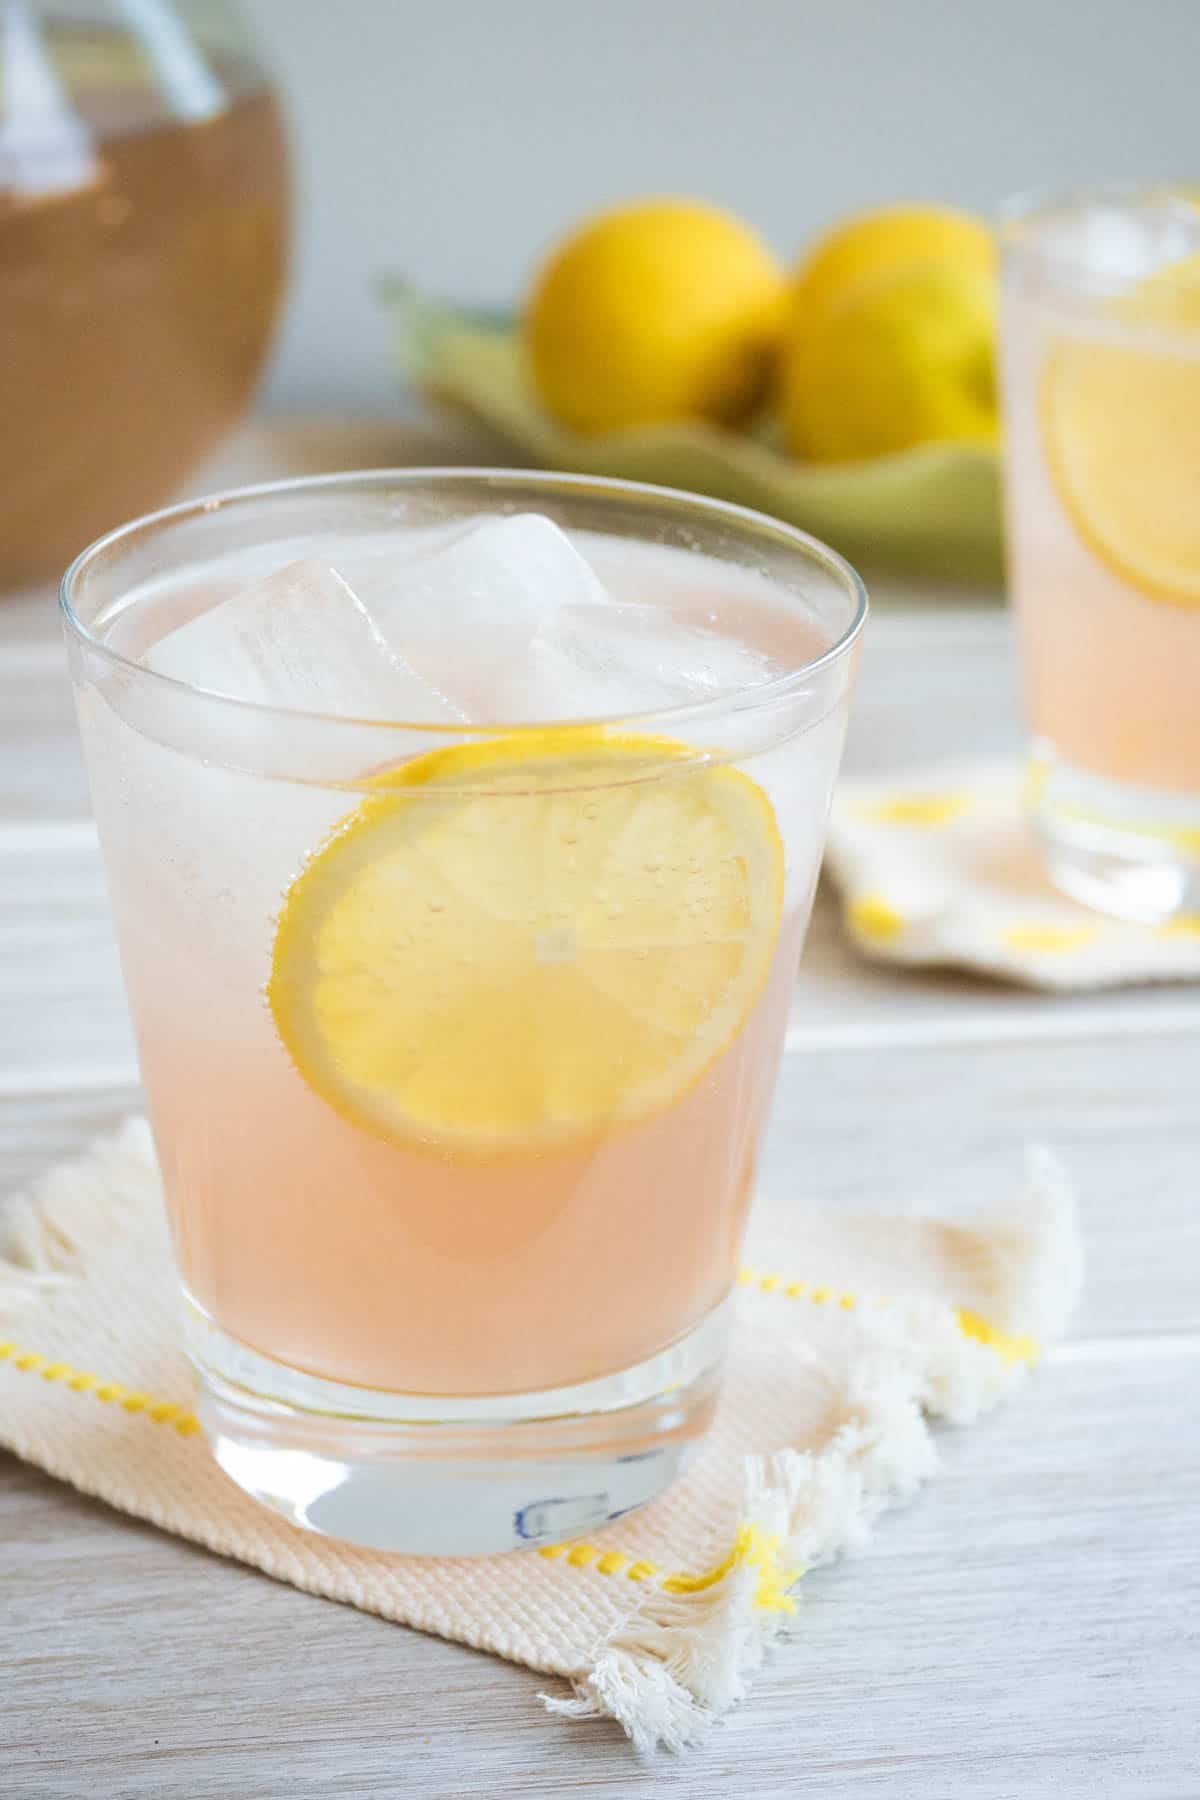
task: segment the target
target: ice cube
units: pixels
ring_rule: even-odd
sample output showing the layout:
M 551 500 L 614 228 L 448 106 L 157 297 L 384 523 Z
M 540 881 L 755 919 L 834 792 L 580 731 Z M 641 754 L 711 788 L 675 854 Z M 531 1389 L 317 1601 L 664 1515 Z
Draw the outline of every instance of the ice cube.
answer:
M 503 718 L 503 692 L 525 666 L 536 634 L 566 608 L 608 605 L 604 587 L 566 534 L 548 518 L 534 513 L 470 521 L 430 550 L 427 539 L 416 553 L 406 553 L 401 539 L 394 556 L 376 558 L 373 569 L 355 568 L 355 585 L 392 650 L 426 682 L 452 699 L 472 721 L 489 722 Z
M 757 685 L 779 672 L 769 658 L 743 641 L 699 626 L 664 607 L 604 601 L 563 607 L 533 639 L 524 668 L 504 678 L 501 697 L 514 721 L 606 716 L 656 710 L 712 698 Z
M 775 672 L 768 658 L 745 642 L 684 619 L 667 607 L 633 603 L 566 607 L 544 632 L 544 641 L 558 646 L 576 666 L 632 680 L 647 679 L 678 702 L 704 699 L 750 686 L 769 678 Z
M 1104 282 L 1120 283 L 1140 281 L 1165 264 L 1185 256 L 1200 247 L 1200 226 L 1178 201 L 1147 204 L 1135 211 L 1119 203 L 1097 204 L 1047 228 L 1045 243 L 1051 255 L 1073 262 L 1086 275 Z
M 419 676 L 381 634 L 365 606 L 339 574 L 316 559 L 302 559 L 289 564 L 208 609 L 155 644 L 143 659 L 151 669 L 212 691 L 281 708 L 362 718 L 424 723 L 459 721 L 463 716 L 439 690 Z

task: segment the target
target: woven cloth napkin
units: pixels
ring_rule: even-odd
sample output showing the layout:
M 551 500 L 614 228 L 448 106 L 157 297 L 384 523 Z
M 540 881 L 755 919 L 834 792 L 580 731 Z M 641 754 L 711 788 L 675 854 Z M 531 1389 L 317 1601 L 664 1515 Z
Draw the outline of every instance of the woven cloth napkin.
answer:
M 1047 990 L 1093 989 L 1135 983 L 1200 978 L 1200 916 L 1186 914 L 1158 927 L 1109 919 L 1061 895 L 1047 880 L 1024 818 L 1025 769 L 1015 761 L 946 762 L 877 780 L 843 779 L 835 795 L 825 862 L 842 892 L 844 921 L 854 943 L 870 956 L 906 965 L 960 967 Z
M 824 1212 L 792 1195 L 761 1202 L 739 1286 L 730 1366 L 716 1423 L 687 1473 L 668 1493 L 583 1543 L 476 1559 L 411 1558 L 361 1549 L 299 1530 L 243 1495 L 211 1460 L 193 1412 L 191 1376 L 176 1339 L 175 1294 L 152 1141 L 145 1121 L 135 1119 L 11 1203 L 0 1222 L 0 1444 L 92 1496 L 296 1586 L 566 1679 L 545 1702 L 560 1715 L 615 1717 L 640 1749 L 686 1746 L 744 1692 L 769 1643 L 785 1629 L 803 1639 L 802 1574 L 865 1543 L 878 1516 L 932 1474 L 937 1459 L 931 1421 L 967 1424 L 1014 1388 L 1070 1315 L 1081 1281 L 1081 1255 L 1073 1197 L 1051 1154 L 1031 1150 L 1027 1174 L 1003 1209 L 966 1220 Z

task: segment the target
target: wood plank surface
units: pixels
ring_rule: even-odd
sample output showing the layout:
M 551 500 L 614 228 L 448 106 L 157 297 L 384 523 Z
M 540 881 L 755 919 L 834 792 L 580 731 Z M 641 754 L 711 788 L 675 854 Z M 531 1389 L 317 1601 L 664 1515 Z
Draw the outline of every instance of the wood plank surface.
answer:
M 611 1726 L 566 1727 L 538 1710 L 546 1679 L 307 1597 L 116 1516 L 11 1463 L 0 1476 L 4 1627 L 0 1648 L 0 1714 L 9 1800 L 276 1800 L 407 1800 L 411 1796 L 689 1795 L 695 1800 L 861 1800 L 1194 1800 L 1200 1743 L 1195 1702 L 1200 1680 L 1193 1572 L 1200 1472 L 1179 1425 L 1194 1397 L 1200 1360 L 1051 1365 L 1036 1391 L 963 1436 L 944 1435 L 942 1475 L 908 1510 L 887 1520 L 863 1557 L 807 1578 L 792 1642 L 778 1649 L 747 1702 L 687 1761 L 640 1766 Z
M 354 1797 L 591 1794 L 858 1800 L 1198 1800 L 1200 1788 L 1200 1234 L 1200 996 L 1180 988 L 1058 999 L 949 976 L 903 975 L 865 963 L 844 945 L 828 895 L 814 917 L 761 1182 L 771 1204 L 957 1208 L 1010 1193 L 1028 1140 L 1057 1148 L 1081 1193 L 1091 1272 L 1076 1332 L 1010 1407 L 966 1434 L 943 1433 L 943 1474 L 911 1508 L 886 1520 L 865 1556 L 806 1579 L 794 1633 L 703 1753 L 642 1767 L 611 1726 L 566 1727 L 539 1710 L 540 1677 L 293 1592 L 107 1511 L 9 1459 L 0 1459 L 0 1795 L 5 1800 L 350 1800 Z M 137 1103 L 136 1076 L 51 600 L 0 601 L 0 1195 L 84 1143 Z M 1004 613 L 941 598 L 936 605 L 880 612 L 868 637 L 846 765 L 859 771 L 1018 746 L 1015 664 Z M 342 465 L 462 459 L 462 450 L 400 427 L 255 427 L 199 485 Z

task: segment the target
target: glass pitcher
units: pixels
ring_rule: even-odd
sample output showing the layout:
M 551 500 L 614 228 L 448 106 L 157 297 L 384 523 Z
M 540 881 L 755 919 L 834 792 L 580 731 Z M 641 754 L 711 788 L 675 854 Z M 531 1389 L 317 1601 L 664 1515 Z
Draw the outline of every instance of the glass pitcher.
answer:
M 205 0 L 0 0 L 0 575 L 0 590 L 51 578 L 95 534 L 168 498 L 211 444 L 243 412 L 270 343 L 286 278 L 287 154 L 277 104 L 256 63 L 235 8 Z

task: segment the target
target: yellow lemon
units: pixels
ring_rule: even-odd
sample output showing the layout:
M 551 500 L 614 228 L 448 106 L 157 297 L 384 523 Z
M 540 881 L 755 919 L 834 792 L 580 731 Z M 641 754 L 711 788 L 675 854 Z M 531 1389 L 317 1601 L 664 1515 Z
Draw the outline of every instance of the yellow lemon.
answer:
M 783 853 L 771 806 L 758 786 L 738 770 L 711 766 L 668 739 L 612 736 L 595 727 L 524 732 L 428 754 L 390 772 L 307 863 L 288 891 L 277 928 L 267 995 L 279 1035 L 304 1080 L 343 1117 L 391 1141 L 469 1156 L 549 1149 L 595 1137 L 665 1107 L 696 1082 L 742 1027 L 769 973 L 782 907 Z
M 833 310 L 839 309 L 856 289 L 916 264 L 930 264 L 988 278 L 994 271 L 994 246 L 986 225 L 968 213 L 940 206 L 909 205 L 890 207 L 857 215 L 830 230 L 817 240 L 798 265 L 792 282 L 791 325 L 792 335 L 805 331 Z
M 651 423 L 690 419 L 736 424 L 752 413 L 765 392 L 781 329 L 785 288 L 783 273 L 768 248 L 749 227 L 725 212 L 691 201 L 663 200 L 630 205 L 594 218 L 555 250 L 536 278 L 525 313 L 525 338 L 533 384 L 543 404 L 559 421 L 579 432 L 594 433 Z
M 1052 477 L 1066 511 L 1091 549 L 1115 574 L 1153 598 L 1188 606 L 1200 606 L 1200 255 L 1193 255 L 1160 271 L 1111 306 L 1112 328 L 1100 324 L 1093 335 L 1060 339 L 1048 357 L 1042 382 L 1041 407 L 1045 448 Z
M 789 444 L 796 455 L 819 461 L 853 461 L 899 452 L 930 441 L 992 442 L 997 428 L 994 285 L 989 274 L 919 262 L 856 288 L 842 304 L 806 326 L 797 325 L 786 355 L 782 405 Z

